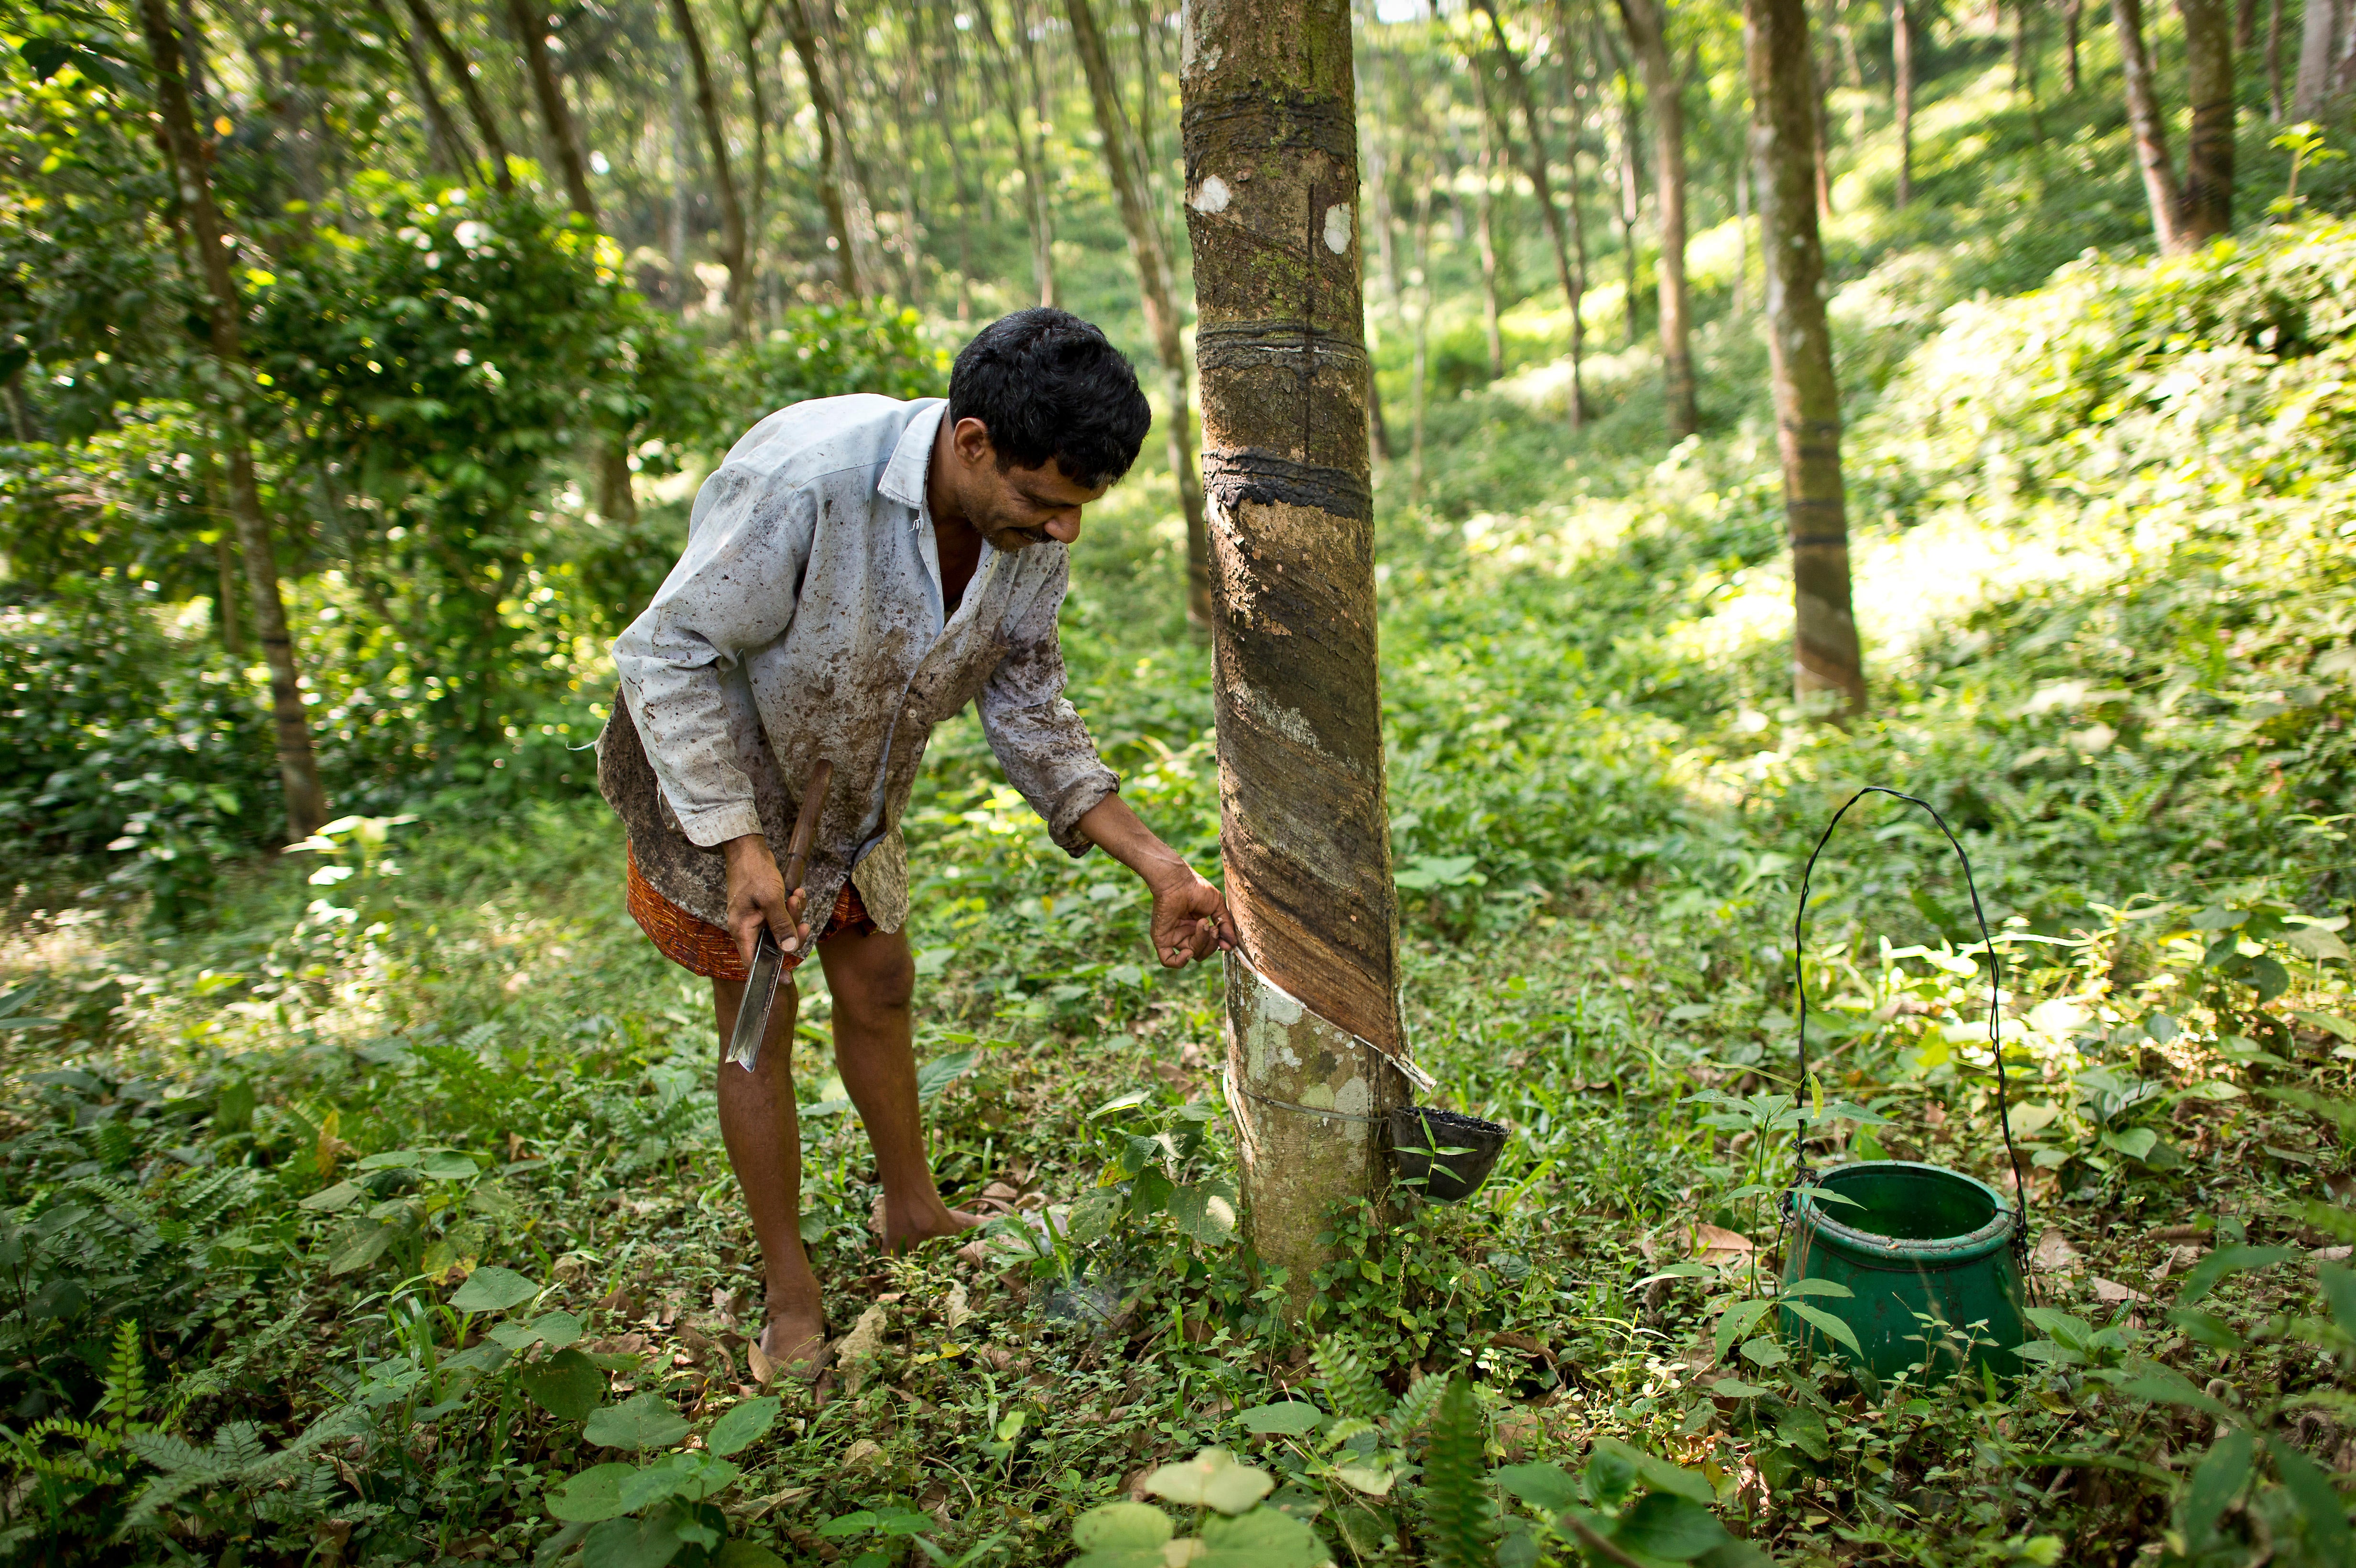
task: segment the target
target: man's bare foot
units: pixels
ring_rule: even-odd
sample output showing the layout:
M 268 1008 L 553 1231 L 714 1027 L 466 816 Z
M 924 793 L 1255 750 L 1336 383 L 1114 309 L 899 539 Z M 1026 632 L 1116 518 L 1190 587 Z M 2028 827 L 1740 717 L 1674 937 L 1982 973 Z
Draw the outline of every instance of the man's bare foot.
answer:
M 802 1312 L 790 1309 L 770 1316 L 757 1346 L 781 1374 L 804 1381 L 814 1381 L 824 1368 L 829 1358 L 823 1315 L 816 1311 Z
M 951 1210 L 936 1200 L 929 1208 L 907 1214 L 894 1212 L 879 1196 L 875 1207 L 873 1228 L 880 1232 L 887 1253 L 902 1253 L 927 1241 L 957 1236 L 988 1223 L 986 1217 L 963 1211 Z

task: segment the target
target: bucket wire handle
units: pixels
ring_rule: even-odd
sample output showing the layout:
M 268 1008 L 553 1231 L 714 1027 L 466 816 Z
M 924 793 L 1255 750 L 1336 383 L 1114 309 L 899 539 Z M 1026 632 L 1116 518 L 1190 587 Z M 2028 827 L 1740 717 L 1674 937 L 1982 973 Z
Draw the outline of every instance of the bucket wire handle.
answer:
M 1804 1112 L 1810 1078 L 1806 1041 L 1807 1000 L 1804 974 L 1804 931 L 1811 881 L 1816 860 L 1847 812 L 1869 795 L 1879 794 L 1922 808 L 1931 816 L 1962 864 L 1974 913 L 1991 965 L 1989 1037 L 1999 1092 L 1998 1113 L 2002 1139 L 2014 1180 L 2019 1218 L 2012 1239 L 2024 1289 L 2029 1288 L 2027 1234 L 2028 1189 L 2009 1128 L 2008 1083 L 2001 1040 L 2001 959 L 1987 922 L 1968 856 L 1937 809 L 1925 800 L 1882 785 L 1864 786 L 1839 807 L 1826 826 L 1806 864 L 1794 920 L 1794 978 L 1798 1005 L 1797 1040 L 1799 1076 L 1794 1091 L 1795 1108 Z M 1795 1132 L 1795 1189 L 1807 1182 L 1804 1123 Z M 1786 1192 L 1785 1206 L 1788 1220 L 1794 1195 Z

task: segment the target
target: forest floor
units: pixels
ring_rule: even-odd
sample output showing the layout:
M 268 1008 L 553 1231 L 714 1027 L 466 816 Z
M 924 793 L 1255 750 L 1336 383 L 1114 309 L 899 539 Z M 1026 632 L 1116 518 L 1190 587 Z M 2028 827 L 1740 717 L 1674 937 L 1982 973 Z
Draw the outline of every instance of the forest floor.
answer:
M 1215 972 L 1161 972 L 1142 944 L 1143 898 L 1115 868 L 1055 853 L 962 719 L 937 736 L 911 818 L 919 1031 L 935 1167 L 951 1200 L 1013 1211 L 980 1255 L 880 1253 L 866 1146 L 830 1066 L 823 980 L 809 988 L 795 1065 L 805 1125 L 805 1232 L 845 1346 L 824 1398 L 754 1376 L 758 1264 L 715 1133 L 709 998 L 654 954 L 623 912 L 617 830 L 594 798 L 488 819 L 454 800 L 242 875 L 209 921 L 174 932 L 59 876 L 18 893 L 0 953 L 9 1112 L 0 1296 L 9 1298 L 13 1551 L 177 1562 L 554 1562 L 595 1514 L 589 1568 L 712 1551 L 727 1562 L 1056 1562 L 1091 1509 L 1187 1487 L 1157 1467 L 1217 1446 L 1268 1476 L 1269 1502 L 1210 1490 L 1207 1555 L 1298 1562 L 1272 1518 L 1308 1521 L 1337 1562 L 1569 1561 L 1584 1528 L 1632 1561 L 1743 1562 L 1744 1547 L 1660 1526 L 1689 1497 L 1777 1563 L 2346 1562 L 2356 1242 L 2356 1010 L 2346 950 L 2356 705 L 2356 326 L 2338 284 L 2356 267 L 2356 229 L 2311 221 L 2192 263 L 2083 263 L 2037 293 L 1919 308 L 1920 256 L 1895 249 L 1836 304 L 1863 382 L 1848 449 L 1874 713 L 1846 731 L 1809 723 L 1787 700 L 1788 594 L 1772 451 L 1753 407 L 1672 452 L 1566 446 L 1540 394 L 1509 386 L 1435 408 L 1429 504 L 1387 474 L 1378 560 L 1408 1022 L 1442 1104 L 1506 1123 L 1506 1156 L 1473 1200 L 1334 1221 L 1341 1253 L 1307 1326 L 1281 1323 L 1238 1255 Z M 1928 797 L 1965 839 L 2003 960 L 2001 1017 L 2040 1308 L 2027 1375 L 1858 1379 L 1769 1327 L 1795 1125 L 1792 917 L 1798 869 L 1832 812 L 1866 783 Z M 1943 839 L 1881 800 L 1854 811 L 1819 863 L 1802 965 L 1812 998 L 1809 1159 L 1924 1158 L 2012 1189 L 1997 1136 L 1986 951 Z M 1216 862 L 1207 661 L 1176 619 L 1176 560 L 1156 486 L 1139 483 L 1091 517 L 1066 624 L 1074 694 L 1144 817 L 1205 868 Z M 1175 1561 L 1134 1515 L 1096 1514 L 1091 1563 Z M 1718 385 L 1757 375 L 1753 329 L 1721 320 L 1705 336 Z M 1475 1468 L 1449 1449 L 1476 1411 Z M 1464 1373 L 1469 1407 L 1430 1398 Z

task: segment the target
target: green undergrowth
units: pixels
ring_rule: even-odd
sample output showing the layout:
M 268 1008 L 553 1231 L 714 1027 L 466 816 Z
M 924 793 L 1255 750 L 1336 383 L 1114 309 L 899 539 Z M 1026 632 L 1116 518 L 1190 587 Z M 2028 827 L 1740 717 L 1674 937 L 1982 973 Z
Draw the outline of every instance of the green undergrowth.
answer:
M 825 1399 L 753 1378 L 758 1265 L 715 1135 L 709 997 L 655 956 L 621 912 L 617 835 L 594 801 L 439 800 L 228 879 L 209 918 L 172 928 L 98 892 L 16 909 L 0 1020 L 15 1100 L 0 1163 L 0 1388 L 10 1550 L 43 1561 L 354 1562 L 691 1563 L 1170 1561 L 1534 1563 L 1612 1548 L 1649 1561 L 2102 1564 L 2345 1562 L 2356 1319 L 2349 843 L 2356 615 L 2351 606 L 2352 229 L 2317 221 L 2160 266 L 2087 260 L 2032 295 L 1949 306 L 1853 423 L 1858 596 L 1877 707 L 1844 731 L 1792 708 L 1772 453 L 1750 432 L 1527 477 L 1530 505 L 1405 508 L 1389 474 L 1378 559 L 1408 1019 L 1441 1103 L 1509 1124 L 1508 1153 L 1472 1201 L 1339 1214 L 1312 1321 L 1288 1329 L 1237 1245 L 1215 975 L 1152 965 L 1138 890 L 1105 861 L 1056 853 L 960 720 L 937 737 L 913 815 L 920 1043 L 936 1167 L 954 1200 L 1007 1211 L 979 1255 L 879 1253 L 868 1151 L 826 1057 L 827 997 L 813 981 L 797 1048 L 809 1243 L 845 1352 Z M 1791 914 L 1800 867 L 1833 810 L 1869 783 L 1930 800 L 1965 846 L 2003 966 L 1997 1008 L 2040 1301 L 2019 1376 L 1958 1370 L 1972 1325 L 1926 1325 L 1920 1369 L 1877 1382 L 1776 1327 L 1777 1206 L 1795 1159 L 1926 1158 L 2013 1189 L 1998 1135 L 1987 951 L 1944 839 L 1887 799 L 1858 805 L 1823 855 L 1801 951 L 1815 1076 L 1798 1082 Z M 1177 624 L 1173 544 L 1136 497 L 1093 523 L 1066 630 L 1076 695 L 1142 815 L 1205 866 L 1217 834 L 1205 657 Z M 1871 329 L 1870 279 L 1840 304 Z

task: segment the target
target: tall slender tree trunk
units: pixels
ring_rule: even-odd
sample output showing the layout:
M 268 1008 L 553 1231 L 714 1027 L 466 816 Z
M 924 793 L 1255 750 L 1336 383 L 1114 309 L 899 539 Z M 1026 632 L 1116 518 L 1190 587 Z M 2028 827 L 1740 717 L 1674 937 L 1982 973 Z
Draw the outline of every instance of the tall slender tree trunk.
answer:
M 1640 123 L 1635 106 L 1633 72 L 1624 62 L 1618 62 L 1622 91 L 1619 96 L 1620 129 L 1617 150 L 1619 212 L 1622 231 L 1622 256 L 1624 278 L 1624 321 L 1626 347 L 1634 347 L 1640 330 L 1637 230 L 1642 200 Z
M 1494 226 L 1493 184 L 1499 160 L 1494 126 L 1484 120 L 1478 162 L 1475 208 L 1477 249 L 1482 280 L 1483 333 L 1490 377 L 1493 380 L 1504 377 L 1505 362 L 1502 337 L 1498 258 Z
M 1744 0 L 1746 56 L 1753 104 L 1750 146 L 1758 169 L 1772 378 L 1794 579 L 1794 695 L 1804 707 L 1830 703 L 1837 718 L 1862 713 L 1868 699 L 1852 605 L 1844 491 L 1839 455 L 1840 400 L 1822 290 L 1823 259 L 1814 190 L 1815 89 L 1804 0 Z
M 2231 15 L 2226 0 L 2179 0 L 2185 35 L 2188 98 L 2191 108 L 2185 175 L 2179 186 L 2168 144 L 2166 115 L 2145 38 L 2141 0 L 2113 0 L 2129 123 L 2159 248 L 2164 254 L 2188 253 L 2230 229 L 2234 150 Z
M 425 120 L 434 164 L 455 178 L 466 179 L 478 167 L 473 154 L 434 89 L 424 51 L 421 48 L 413 29 L 402 27 L 379 0 L 371 7 L 381 27 L 399 37 L 421 112 Z
M 1582 379 L 1584 342 L 1582 278 L 1573 268 L 1565 219 L 1553 199 L 1542 123 L 1518 55 L 1505 36 L 1490 0 L 1475 0 L 1488 20 L 1494 51 L 1525 123 L 1523 162 L 1547 230 L 1560 287 L 1570 313 L 1571 385 L 1569 396 L 1568 422 L 1574 431 L 1583 426 L 1587 409 Z M 1484 112 L 1494 133 L 1510 145 L 1513 138 L 1491 101 L 1485 77 L 1475 60 L 1476 81 Z
M 1913 98 L 1914 94 L 1913 26 L 1911 0 L 1890 0 L 1893 92 L 1893 110 L 1900 147 L 1900 156 L 1894 206 L 1902 210 L 1912 199 L 1913 177 Z
M 1048 198 L 1043 153 L 1036 144 L 1035 112 L 1026 105 L 1012 58 L 999 40 L 991 16 L 992 0 L 978 0 L 975 16 L 994 58 L 988 73 L 996 88 L 1014 141 L 1018 167 L 1023 178 L 1036 289 L 1041 305 L 1055 305 L 1056 293 L 1053 252 L 1053 212 Z M 1013 19 L 1022 26 L 1019 12 Z
M 741 0 L 734 0 L 743 48 L 746 82 L 752 102 L 754 147 L 745 218 L 750 261 L 755 279 L 765 281 L 772 275 L 767 247 L 767 189 L 770 172 L 770 157 L 767 133 L 770 112 L 760 39 L 771 13 L 770 0 L 765 0 L 755 16 L 745 16 Z M 755 282 L 755 293 L 763 293 L 761 283 Z
M 1046 140 L 1053 123 L 1047 83 L 1040 65 L 1038 46 L 1029 21 L 1028 0 L 1012 0 L 1015 12 L 1017 47 L 1021 52 L 1031 93 L 1030 112 L 1034 132 L 1033 165 L 1041 174 L 1036 191 L 1041 274 L 1044 280 L 1042 304 L 1053 305 L 1058 303 L 1053 252 L 1055 219 Z
M 2065 41 L 2065 80 L 2068 92 L 2074 96 L 2082 88 L 2081 38 L 2083 0 L 2064 0 L 2062 10 Z
M 547 48 L 548 16 L 541 0 L 507 0 L 507 6 L 554 155 L 558 161 L 570 207 L 594 227 L 599 221 L 595 202 L 589 185 L 587 165 Z
M 270 673 L 277 757 L 290 843 L 308 837 L 327 820 L 327 799 L 317 769 L 301 688 L 296 650 L 286 617 L 276 567 L 274 533 L 262 507 L 243 402 L 254 382 L 241 346 L 243 310 L 208 173 L 209 153 L 195 126 L 180 44 L 165 0 L 140 0 L 141 18 L 155 82 L 159 123 L 176 175 L 181 220 L 201 272 L 209 300 L 209 349 L 221 373 L 221 435 L 230 512 L 237 529 L 258 635 Z
M 1666 12 L 1657 0 L 1619 0 L 1619 8 L 1644 81 L 1655 129 L 1659 331 L 1669 434 L 1673 441 L 1696 433 L 1698 421 L 1689 338 L 1687 292 L 1685 269 L 1687 237 L 1687 187 L 1682 82 L 1666 42 Z
M 1365 362 L 1355 208 L 1359 195 L 1348 0 L 1195 0 L 1185 8 L 1182 74 L 1188 219 L 1193 240 L 1215 607 L 1215 688 L 1227 897 L 1254 969 L 1232 959 L 1227 972 L 1228 1071 L 1238 1129 L 1247 1238 L 1298 1317 L 1313 1296 L 1312 1271 L 1333 1256 L 1326 1218 L 1335 1203 L 1381 1201 L 1388 1185 L 1383 1118 L 1405 1098 L 1403 1076 L 1385 1058 L 1400 1051 L 1397 936 L 1378 690 Z
M 2285 119 L 2284 78 L 2282 43 L 2282 0 L 2269 0 L 2265 53 L 2265 61 L 2268 88 L 2268 118 L 2278 124 Z
M 2289 118 L 2296 121 L 2320 121 L 2337 91 L 2343 36 L 2349 23 L 2349 0 L 2304 0 L 2300 54 L 2294 80 Z
M 215 622 L 226 656 L 241 665 L 247 653 L 237 605 L 238 571 L 235 548 L 227 531 L 216 532 L 212 545 L 218 579 Z
M 441 27 L 427 0 L 403 0 L 413 24 L 451 75 L 487 153 L 495 187 L 504 195 L 514 188 L 508 149 L 497 121 L 472 74 L 468 62 Z
M 1419 509 L 1424 500 L 1427 481 L 1426 436 L 1429 393 L 1429 326 L 1434 301 L 1434 284 L 1430 263 L 1430 208 L 1434 181 L 1427 179 L 1419 187 L 1413 219 L 1412 240 L 1414 265 L 1410 278 L 1417 305 L 1411 344 L 1409 496 L 1409 509 Z
M 2234 177 L 2236 111 L 2232 10 L 2227 0 L 2178 0 L 2185 37 L 2187 93 L 2190 108 L 2180 214 L 2183 242 L 2195 248 L 2231 230 Z
M 703 42 L 689 0 L 670 0 L 670 14 L 687 55 L 722 215 L 722 260 L 729 272 L 729 298 L 732 332 L 740 338 L 749 334 L 755 286 L 747 258 L 747 230 L 744 212 L 733 173 L 725 130 Z
M 1130 131 L 1108 50 L 1088 0 L 1065 0 L 1076 46 L 1087 81 L 1109 181 L 1113 186 L 1139 277 L 1145 325 L 1162 366 L 1168 411 L 1164 421 L 1170 464 L 1184 517 L 1188 548 L 1187 612 L 1190 624 L 1207 631 L 1213 620 L 1203 492 L 1194 448 L 1190 378 L 1164 239 L 1130 144 Z
M 2251 48 L 2254 44 L 2258 0 L 2240 0 L 2234 11 L 2233 32 L 2233 47 L 2238 51 Z
M 841 142 L 840 109 L 822 69 L 814 32 L 804 0 L 781 0 L 783 17 L 811 101 L 819 137 L 819 182 L 820 200 L 838 260 L 840 285 L 847 302 L 856 304 L 863 299 L 861 274 L 843 192 L 842 168 L 845 154 Z

